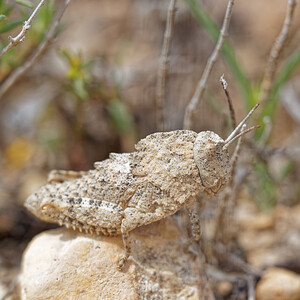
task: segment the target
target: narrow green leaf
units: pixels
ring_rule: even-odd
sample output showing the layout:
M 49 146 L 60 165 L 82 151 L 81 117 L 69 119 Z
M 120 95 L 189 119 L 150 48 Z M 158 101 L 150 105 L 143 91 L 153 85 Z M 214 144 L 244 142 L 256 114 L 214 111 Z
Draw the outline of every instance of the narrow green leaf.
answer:
M 11 13 L 13 9 L 13 5 L 9 5 L 11 6 L 6 6 L 1 13 L 7 16 Z
M 298 66 L 299 68 L 300 60 L 300 48 L 299 48 L 288 58 L 279 72 L 276 78 L 275 79 L 273 87 L 271 91 L 270 97 L 262 113 L 264 117 L 266 115 L 273 117 L 271 116 L 273 116 L 276 109 L 279 97 L 278 98 L 279 92 L 282 87 L 290 78 L 293 73 Z
M 134 125 L 133 117 L 130 111 L 126 105 L 125 104 L 125 103 L 118 99 L 112 99 L 109 103 L 107 107 L 108 112 L 114 125 L 118 131 L 122 133 L 129 132 L 133 129 Z
M 258 187 L 257 185 L 256 197 L 254 197 L 255 200 L 260 210 L 265 212 L 269 211 L 276 205 L 277 199 L 277 193 L 278 185 L 270 176 L 268 168 L 265 162 L 259 162 L 254 165 L 254 166 L 256 173 Z
M 5 25 L 0 27 L 0 33 L 4 33 L 9 31 L 17 27 L 22 24 L 26 20 L 16 20 L 18 21 L 14 21 L 6 23 Z
M 86 86 L 84 80 L 85 79 L 79 78 L 75 78 L 73 81 L 73 86 L 75 94 L 82 100 L 87 100 L 89 98 L 89 94 L 86 88 Z
M 34 6 L 32 2 L 28 0 L 15 0 L 16 3 L 29 8 L 33 8 Z

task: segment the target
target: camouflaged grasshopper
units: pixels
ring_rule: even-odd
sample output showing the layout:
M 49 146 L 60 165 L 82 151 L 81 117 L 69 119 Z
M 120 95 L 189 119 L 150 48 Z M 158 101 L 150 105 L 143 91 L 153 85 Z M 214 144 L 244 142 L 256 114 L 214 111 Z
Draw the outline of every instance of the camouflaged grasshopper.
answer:
M 185 205 L 189 213 L 191 222 L 194 239 L 200 239 L 200 224 L 199 219 L 192 209 L 198 193 L 217 195 L 230 179 L 230 161 L 228 149 L 229 144 L 246 133 L 259 126 L 255 126 L 240 132 L 242 127 L 258 105 L 256 105 L 225 141 L 214 132 L 208 131 L 198 133 L 188 130 L 182 130 L 154 133 L 141 140 L 137 143 L 135 152 L 119 154 L 111 153 L 108 159 L 95 163 L 95 169 L 85 172 L 61 171 L 52 171 L 49 175 L 48 184 L 44 185 L 27 199 L 25 205 L 34 215 L 45 221 L 58 223 L 72 229 L 94 234 L 102 234 L 108 236 L 122 234 L 126 254 L 119 260 L 119 267 L 122 268 L 131 251 L 129 232 L 137 227 L 157 221 L 175 213 Z

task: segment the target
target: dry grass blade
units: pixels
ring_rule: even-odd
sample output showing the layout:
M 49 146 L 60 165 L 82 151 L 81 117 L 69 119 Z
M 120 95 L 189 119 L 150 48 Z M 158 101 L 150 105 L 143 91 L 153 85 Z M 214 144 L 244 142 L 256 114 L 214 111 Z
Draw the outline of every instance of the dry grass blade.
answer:
M 168 71 L 168 63 L 171 44 L 173 33 L 174 24 L 176 9 L 176 0 L 171 0 L 169 5 L 167 18 L 166 29 L 164 34 L 164 38 L 161 55 L 160 57 L 159 64 L 157 80 L 156 95 L 156 113 L 157 115 L 156 120 L 156 124 L 159 131 L 165 131 L 164 124 L 165 120 L 164 115 L 164 106 L 166 94 L 166 79 Z
M 197 108 L 205 90 L 208 78 L 217 59 L 226 37 L 228 34 L 228 30 L 231 18 L 234 2 L 234 0 L 229 0 L 227 6 L 226 12 L 218 41 L 211 55 L 208 60 L 205 68 L 201 78 L 198 83 L 194 94 L 192 98 L 187 106 L 185 111 L 184 124 L 184 129 L 191 129 L 192 125 L 192 118 L 194 113 Z
M 269 96 L 270 92 L 277 68 L 279 61 L 279 59 L 286 44 L 293 18 L 296 5 L 296 0 L 288 0 L 287 4 L 287 8 L 284 22 L 280 33 L 276 39 L 273 45 L 268 58 L 268 62 L 264 72 L 263 81 L 262 79 L 261 89 L 259 97 L 259 102 L 266 102 Z
M 220 81 L 222 85 L 224 91 L 227 98 L 228 105 L 229 107 L 231 119 L 233 129 L 234 128 L 236 127 L 236 123 L 235 112 L 233 107 L 231 98 L 229 93 L 227 89 L 228 84 L 227 83 L 224 77 L 224 74 L 223 74 L 220 79 Z

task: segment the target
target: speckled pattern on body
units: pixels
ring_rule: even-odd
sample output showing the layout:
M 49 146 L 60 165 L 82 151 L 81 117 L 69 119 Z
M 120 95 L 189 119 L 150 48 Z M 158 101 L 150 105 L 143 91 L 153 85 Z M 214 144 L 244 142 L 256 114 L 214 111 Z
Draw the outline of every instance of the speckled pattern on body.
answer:
M 230 179 L 230 164 L 228 150 L 224 145 L 224 141 L 215 133 L 208 131 L 198 133 L 188 130 L 176 130 L 178 131 L 155 133 L 150 135 L 138 142 L 135 152 L 119 154 L 111 153 L 108 159 L 95 163 L 95 169 L 85 172 L 63 171 L 52 171 L 49 175 L 48 182 L 28 198 L 25 205 L 32 213 L 42 220 L 58 223 L 74 230 L 84 231 L 93 234 L 113 235 L 122 234 L 125 250 L 125 256 L 119 261 L 119 266 L 122 267 L 130 254 L 130 247 L 129 232 L 137 227 L 151 223 L 173 214 L 185 205 L 189 213 L 195 239 L 200 239 L 200 221 L 192 209 L 198 193 L 217 194 Z

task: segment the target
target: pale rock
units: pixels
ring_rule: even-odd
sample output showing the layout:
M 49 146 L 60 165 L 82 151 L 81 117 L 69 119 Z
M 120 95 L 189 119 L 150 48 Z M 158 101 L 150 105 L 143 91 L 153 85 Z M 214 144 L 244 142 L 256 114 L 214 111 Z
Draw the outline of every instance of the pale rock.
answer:
M 256 289 L 256 296 L 257 300 L 300 300 L 300 276 L 293 272 L 284 269 L 276 268 L 268 268 L 264 273 L 261 280 L 258 283 Z
M 252 207 L 253 203 L 248 205 L 248 204 L 245 200 L 237 210 L 236 216 L 241 229 L 238 236 L 239 245 L 241 246 L 246 257 L 247 262 L 258 268 L 264 268 L 276 265 L 286 265 L 291 261 L 298 261 L 299 259 L 297 254 L 300 250 L 300 238 L 299 234 L 300 226 L 300 204 L 293 207 L 287 207 L 279 204 L 270 214 L 263 214 L 255 211 Z M 257 225 L 255 223 L 257 217 Z
M 113 237 L 95 236 L 76 232 L 62 228 L 45 232 L 35 237 L 26 250 L 23 257 L 20 281 L 21 299 L 44 299 L 150 299 L 186 299 L 193 300 L 199 299 L 201 292 L 200 287 L 202 283 L 199 274 L 203 274 L 202 266 L 198 257 L 190 249 L 190 241 L 177 227 L 171 217 L 161 221 L 135 229 L 131 234 L 132 246 L 132 256 L 135 260 L 129 260 L 122 271 L 118 270 L 117 265 L 118 261 L 124 252 L 121 236 Z
M 238 215 L 239 219 L 238 220 L 239 224 L 243 229 L 257 231 L 262 230 L 273 229 L 274 225 L 275 224 L 273 215 L 269 214 L 261 213 L 256 213 L 254 214 L 250 214 L 246 215 L 248 216 Z
M 253 266 L 260 269 L 264 268 L 268 266 L 272 266 L 277 265 L 284 264 L 288 261 L 290 261 L 294 259 L 294 254 L 288 249 L 283 248 L 285 247 L 280 247 L 274 248 L 271 247 L 267 248 L 260 248 L 262 249 L 257 248 L 247 252 L 247 261 Z
M 231 282 L 227 281 L 221 281 L 217 283 L 217 291 L 218 295 L 222 296 L 223 297 L 227 297 L 232 292 L 233 288 L 233 284 Z
M 251 254 L 251 251 L 258 249 L 265 248 L 269 247 L 275 243 L 277 237 L 274 233 L 274 232 L 270 230 L 266 230 L 266 231 L 257 232 L 253 231 L 248 231 L 244 234 L 243 235 L 241 234 L 238 239 L 240 244 L 243 248 L 244 249 Z
M 273 214 L 269 213 L 262 213 L 258 211 L 258 209 L 255 204 L 252 200 L 247 200 L 246 196 L 244 196 L 246 199 L 241 200 L 241 202 L 237 208 L 235 212 L 235 217 L 238 223 L 242 230 L 253 231 L 259 231 L 264 230 L 273 229 L 275 224 L 275 220 Z
M 1 281 L 0 284 L 0 299 L 2 299 L 6 296 L 7 292 L 7 288 Z

